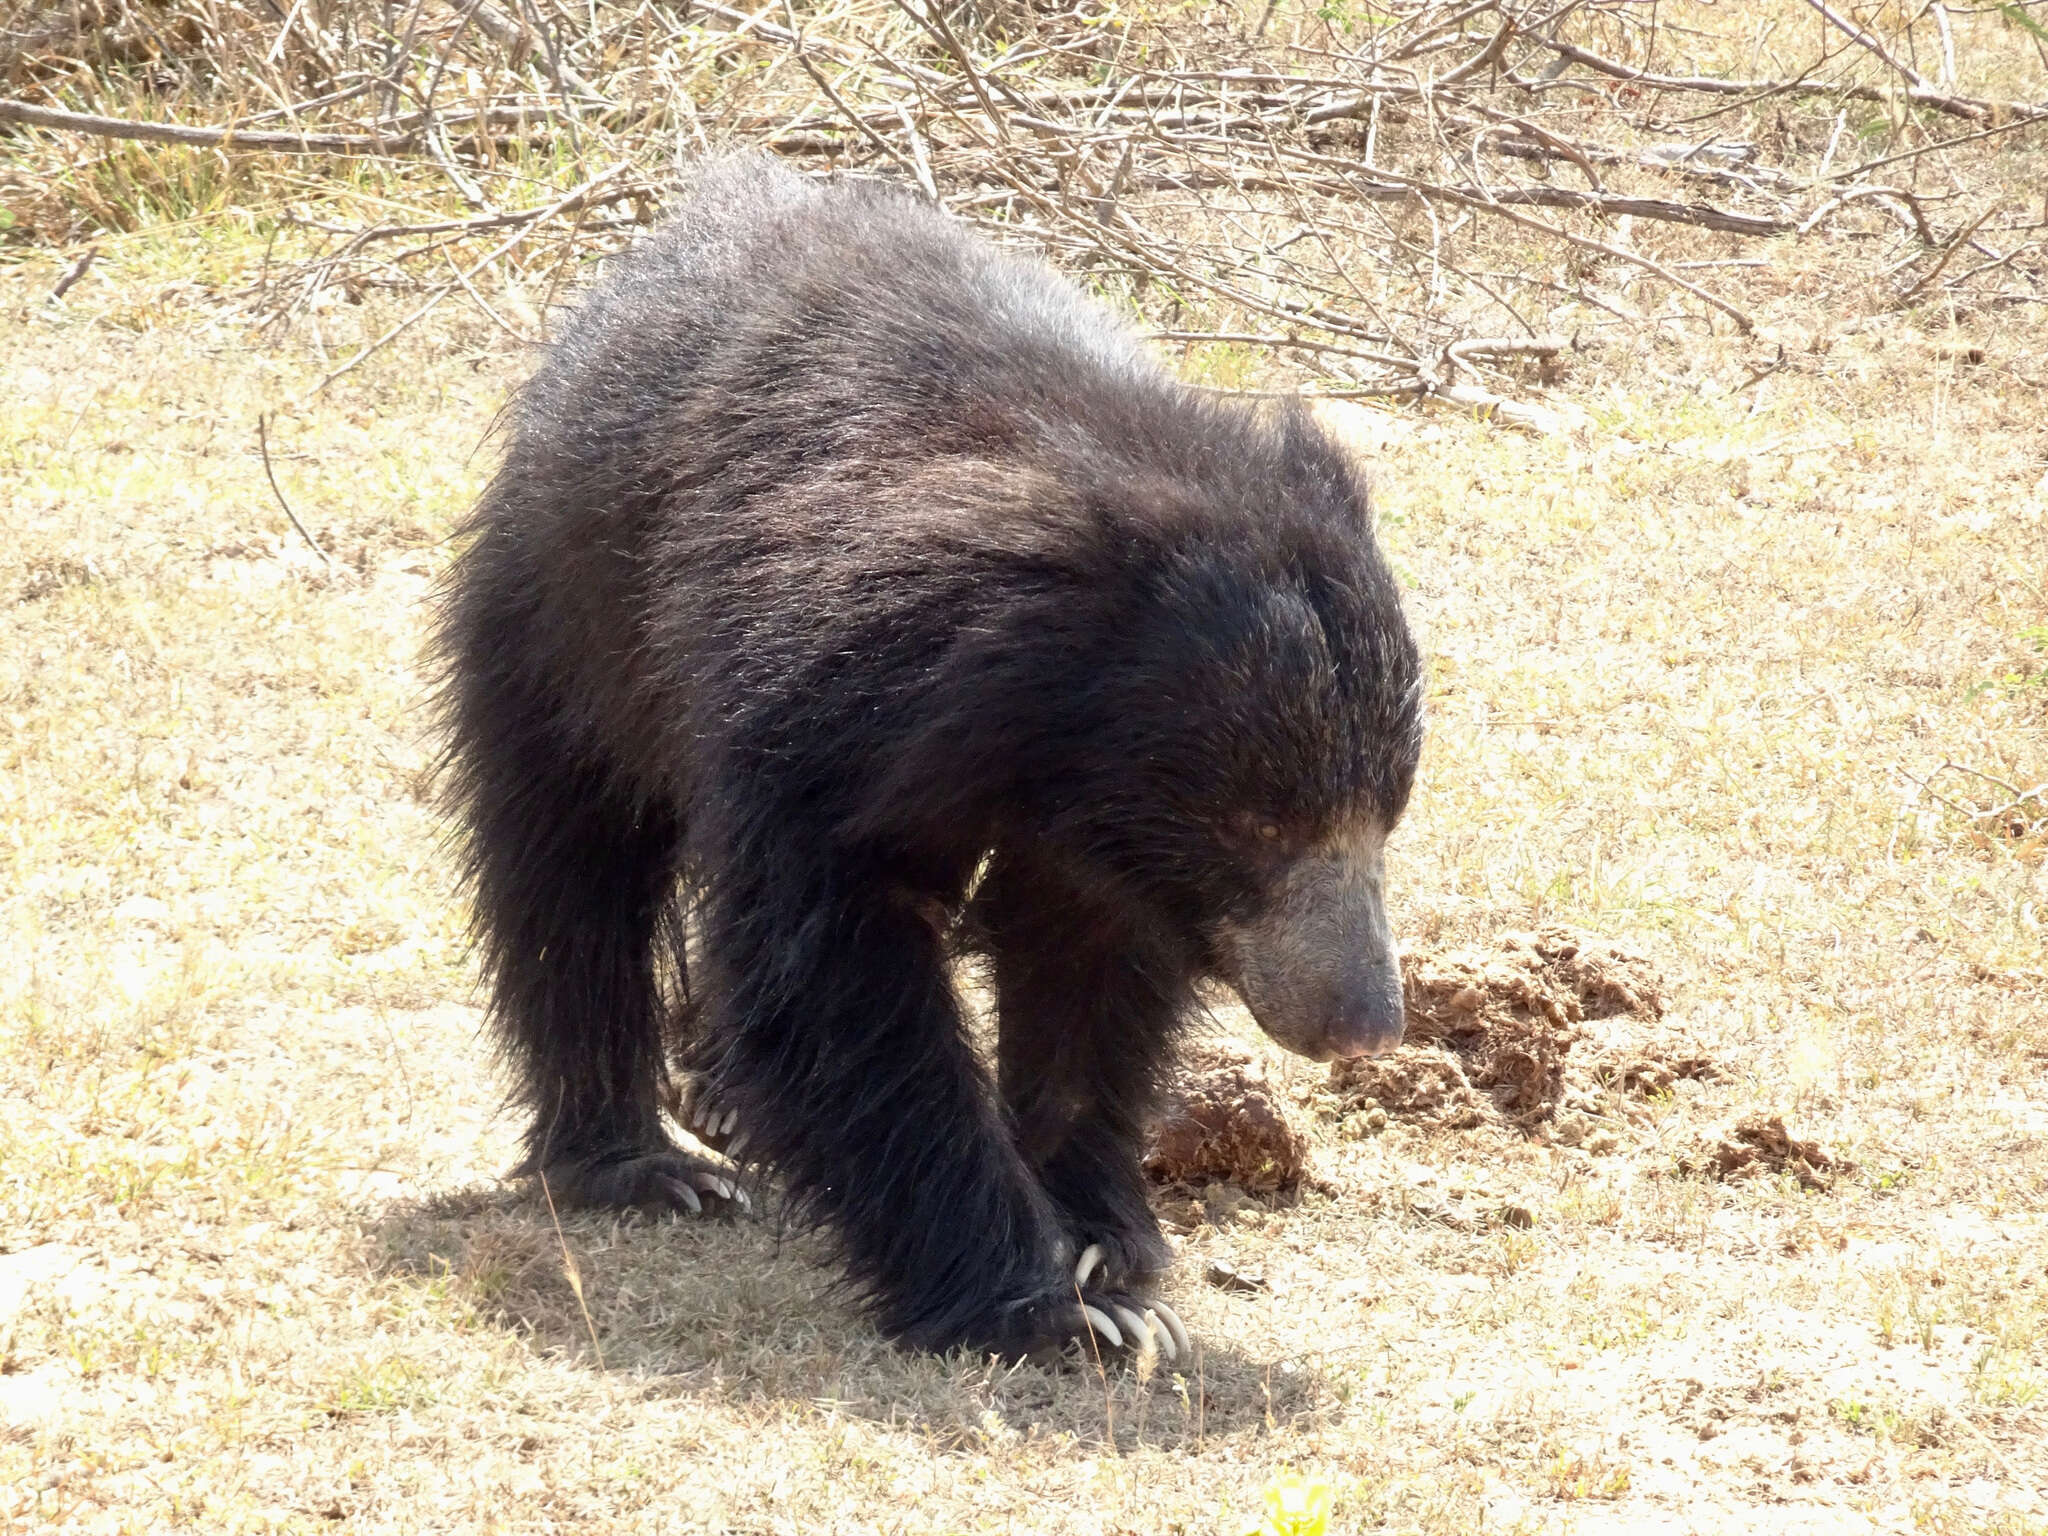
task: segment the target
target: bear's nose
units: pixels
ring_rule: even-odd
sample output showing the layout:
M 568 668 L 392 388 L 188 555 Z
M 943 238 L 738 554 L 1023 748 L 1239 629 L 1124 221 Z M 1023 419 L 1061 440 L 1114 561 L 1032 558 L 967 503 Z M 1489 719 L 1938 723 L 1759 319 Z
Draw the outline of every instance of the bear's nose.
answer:
M 1369 975 L 1356 978 L 1340 988 L 1331 1005 L 1323 1033 L 1324 1045 L 1328 1055 L 1337 1059 L 1386 1055 L 1401 1043 L 1405 1027 L 1405 1014 L 1398 975 Z

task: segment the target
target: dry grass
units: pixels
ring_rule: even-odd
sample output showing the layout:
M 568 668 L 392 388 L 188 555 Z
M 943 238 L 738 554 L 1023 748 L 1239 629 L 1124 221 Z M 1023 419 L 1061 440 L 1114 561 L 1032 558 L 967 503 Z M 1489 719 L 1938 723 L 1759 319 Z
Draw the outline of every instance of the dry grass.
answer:
M 1276 1469 L 1296 1465 L 1336 1481 L 1338 1530 L 2048 1531 L 2048 841 L 2037 824 L 1968 812 L 2048 779 L 2048 328 L 2035 305 L 1992 318 L 1899 316 L 1838 335 L 1823 250 L 1771 246 L 1739 290 L 1776 329 L 1761 345 L 1644 327 L 1572 362 L 1548 398 L 1573 428 L 1532 437 L 1454 417 L 1331 407 L 1378 465 L 1385 530 L 1433 659 L 1432 732 L 1422 791 L 1396 845 L 1401 923 L 1410 945 L 1486 943 L 1501 929 L 1555 920 L 1633 944 L 1663 968 L 1679 1025 L 1728 1073 L 1615 1112 L 1601 1152 L 1501 1134 L 1316 1124 L 1322 1187 L 1289 1204 L 1207 1191 L 1169 1293 L 1208 1346 L 1198 1374 L 1139 1382 L 897 1357 L 829 1295 L 830 1269 L 773 1224 L 648 1226 L 564 1217 L 574 1283 L 548 1215 L 495 1183 L 512 1154 L 422 772 L 432 748 L 414 654 L 444 535 L 488 467 L 476 444 L 523 362 L 484 321 L 443 315 L 309 402 L 305 389 L 388 314 L 343 306 L 267 350 L 205 303 L 261 255 L 232 219 L 104 236 L 102 265 L 59 307 L 42 302 L 65 260 L 31 252 L 0 281 L 0 1529 L 1238 1532 Z M 1762 1111 L 1857 1165 L 1828 1191 L 1680 1173 L 1700 1143 Z M 333 561 L 307 550 L 276 507 L 255 444 L 264 410 L 279 484 Z M 1271 1294 L 1229 1295 L 1201 1283 L 1210 1257 L 1267 1275 Z M 1275 1058 L 1282 1085 L 1308 1090 L 1316 1070 Z

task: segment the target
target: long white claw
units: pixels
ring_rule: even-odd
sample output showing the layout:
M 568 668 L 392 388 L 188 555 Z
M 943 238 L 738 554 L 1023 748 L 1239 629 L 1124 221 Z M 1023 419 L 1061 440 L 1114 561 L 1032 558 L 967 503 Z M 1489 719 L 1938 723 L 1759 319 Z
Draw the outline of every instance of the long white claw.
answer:
M 1158 1308 L 1147 1308 L 1145 1316 L 1150 1332 L 1169 1366 L 1178 1360 L 1178 1345 L 1172 1334 L 1158 1314 Z
M 701 1215 L 703 1207 L 697 1192 L 688 1185 L 678 1180 L 669 1180 L 669 1186 L 681 1199 L 693 1215 Z
M 1133 1349 L 1142 1350 L 1147 1340 L 1152 1337 L 1144 1319 L 1131 1309 L 1118 1304 L 1112 1304 L 1110 1309 L 1114 1315 L 1122 1331 L 1128 1339 Z
M 718 1129 L 717 1133 L 722 1137 L 730 1136 L 738 1123 L 738 1113 L 736 1109 L 731 1109 L 726 1112 Z
M 695 1098 L 690 1104 L 687 1122 L 688 1128 L 695 1132 L 703 1128 L 706 1112 L 705 1101 L 701 1098 Z
M 1171 1336 L 1174 1347 L 1173 1358 L 1186 1357 L 1192 1360 L 1193 1348 L 1191 1339 L 1179 1316 L 1165 1303 L 1156 1301 L 1151 1304 L 1153 1311 Z
M 1100 1244 L 1090 1244 L 1084 1249 L 1077 1262 L 1074 1274 L 1074 1282 L 1077 1287 L 1085 1286 L 1090 1275 L 1103 1258 L 1103 1250 Z
M 714 1174 L 704 1174 L 699 1176 L 699 1187 L 709 1192 L 714 1193 L 724 1200 L 731 1200 L 733 1196 L 732 1188 L 725 1179 Z
M 1106 1314 L 1092 1305 L 1084 1303 L 1082 1309 L 1086 1320 L 1092 1329 L 1108 1341 L 1112 1348 L 1122 1348 L 1123 1338 L 1115 1324 Z

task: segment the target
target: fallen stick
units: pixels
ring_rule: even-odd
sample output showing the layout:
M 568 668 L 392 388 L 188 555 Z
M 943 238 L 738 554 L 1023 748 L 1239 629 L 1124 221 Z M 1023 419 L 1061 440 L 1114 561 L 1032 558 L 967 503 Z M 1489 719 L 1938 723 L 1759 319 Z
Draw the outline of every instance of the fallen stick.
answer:
M 318 154 L 386 154 L 410 147 L 417 134 L 391 136 L 319 134 L 221 127 L 201 127 L 109 117 L 36 106 L 19 100 L 0 98 L 0 121 L 62 131 L 81 132 L 100 137 L 196 147 Z
M 1975 121 L 2048 120 L 2048 106 L 1952 95 L 1909 84 L 1904 90 L 1857 83 L 1831 83 L 1809 80 L 1749 81 L 1700 76 L 1672 76 L 1634 68 L 1558 39 L 1542 37 L 1535 40 L 1561 56 L 1619 80 L 1658 89 L 1734 96 L 1815 95 L 1885 103 L 1902 95 L 1912 104 Z M 1576 82 L 1554 80 L 1522 84 L 1572 84 Z
M 366 156 L 403 154 L 420 148 L 431 125 L 421 113 L 393 120 L 388 131 L 365 134 L 335 134 L 243 128 L 233 124 L 201 126 L 111 117 L 40 106 L 10 98 L 0 98 L 0 123 L 14 122 L 56 131 L 77 132 L 103 138 L 240 151 Z M 463 121 L 476 123 L 479 132 L 495 127 L 514 126 L 546 117 L 544 108 L 497 107 L 465 115 Z

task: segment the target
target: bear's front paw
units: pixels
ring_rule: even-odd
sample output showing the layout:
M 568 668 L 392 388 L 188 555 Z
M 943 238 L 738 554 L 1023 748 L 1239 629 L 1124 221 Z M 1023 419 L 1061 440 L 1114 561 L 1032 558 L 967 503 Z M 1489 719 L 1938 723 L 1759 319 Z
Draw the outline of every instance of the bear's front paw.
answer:
M 1074 1280 L 1090 1329 L 1099 1337 L 1104 1336 L 1103 1321 L 1112 1321 L 1108 1339 L 1112 1346 L 1135 1354 L 1142 1351 L 1148 1339 L 1169 1364 L 1192 1355 L 1192 1341 L 1176 1312 L 1160 1299 L 1147 1299 L 1122 1287 L 1136 1283 L 1140 1276 L 1127 1270 L 1123 1276 L 1103 1267 L 1105 1252 L 1101 1245 L 1091 1243 L 1076 1261 Z M 1155 1272 L 1149 1265 L 1141 1273 L 1146 1280 Z
M 1075 1266 L 1076 1284 L 1145 1294 L 1155 1290 L 1171 1263 L 1172 1253 L 1154 1222 L 1142 1223 L 1079 1223 L 1069 1229 L 1067 1252 L 1080 1254 Z
M 677 1148 L 554 1160 L 534 1172 L 557 1205 L 605 1207 L 697 1215 L 712 1212 L 747 1210 L 751 1204 L 745 1192 L 734 1181 L 730 1171 Z
M 1165 1302 L 1114 1286 L 1102 1272 L 1102 1247 L 1091 1244 L 1077 1260 L 1071 1289 L 1017 1306 L 1005 1321 L 995 1352 L 1009 1358 L 1048 1364 L 1077 1354 L 1082 1362 L 1138 1359 L 1149 1347 L 1168 1366 L 1192 1360 L 1193 1342 L 1178 1315 Z

